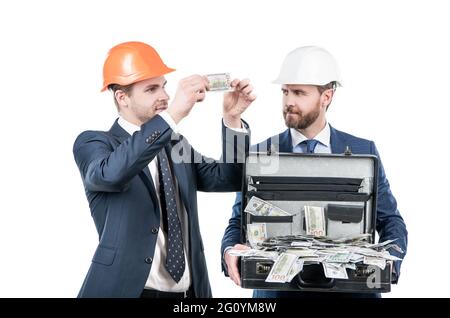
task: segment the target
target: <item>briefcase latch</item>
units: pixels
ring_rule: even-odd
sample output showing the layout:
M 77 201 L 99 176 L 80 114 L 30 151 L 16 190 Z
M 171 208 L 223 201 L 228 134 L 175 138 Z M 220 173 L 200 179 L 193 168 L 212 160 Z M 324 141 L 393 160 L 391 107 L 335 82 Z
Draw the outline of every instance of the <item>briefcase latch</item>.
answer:
M 347 145 L 345 151 L 344 150 L 344 155 L 348 156 L 352 155 L 352 152 L 350 146 Z

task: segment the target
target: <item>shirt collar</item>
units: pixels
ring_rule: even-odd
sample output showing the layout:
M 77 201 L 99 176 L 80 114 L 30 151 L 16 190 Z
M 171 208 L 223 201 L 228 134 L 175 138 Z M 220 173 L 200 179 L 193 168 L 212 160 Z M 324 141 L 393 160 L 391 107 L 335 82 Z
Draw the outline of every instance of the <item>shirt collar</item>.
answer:
M 312 138 L 318 141 L 324 146 L 328 148 L 330 147 L 330 138 L 331 132 L 330 127 L 328 123 L 326 123 L 325 127 L 314 137 Z M 308 139 L 308 138 L 301 133 L 297 130 L 293 128 L 290 128 L 290 132 L 292 141 L 292 148 L 293 148 L 300 143 Z
M 124 119 L 123 117 L 119 116 L 118 123 L 123 129 L 131 135 L 133 135 L 133 133 L 140 130 L 140 127 L 133 124 Z

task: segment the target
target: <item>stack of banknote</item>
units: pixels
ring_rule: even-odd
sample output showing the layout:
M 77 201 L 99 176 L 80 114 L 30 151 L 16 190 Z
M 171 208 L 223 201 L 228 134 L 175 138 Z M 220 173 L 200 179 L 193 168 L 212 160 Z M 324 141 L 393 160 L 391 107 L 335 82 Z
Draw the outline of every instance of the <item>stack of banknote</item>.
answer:
M 241 256 L 263 258 L 269 259 L 275 261 L 265 282 L 289 282 L 302 270 L 304 265 L 315 264 L 322 264 L 326 278 L 348 279 L 347 269 L 356 269 L 356 265 L 359 263 L 376 266 L 383 270 L 387 262 L 401 259 L 390 254 L 388 250 L 392 249 L 403 254 L 403 251 L 391 240 L 376 244 L 371 244 L 367 242 L 368 235 L 364 234 L 359 236 L 349 237 L 345 237 L 338 239 L 323 239 L 300 235 L 292 236 L 283 236 L 270 238 L 258 243 L 256 248 L 245 250 L 230 250 L 229 253 L 236 256 Z
M 275 261 L 265 282 L 290 282 L 306 265 L 315 264 L 322 264 L 326 278 L 348 279 L 347 269 L 356 269 L 357 263 L 375 266 L 381 269 L 385 268 L 387 262 L 401 259 L 390 254 L 388 250 L 394 250 L 400 254 L 404 252 L 391 240 L 376 244 L 371 243 L 373 238 L 371 234 L 367 233 L 343 237 L 327 237 L 326 229 L 325 208 L 318 206 L 304 206 L 305 235 L 288 235 L 272 237 L 267 237 L 266 223 L 247 223 L 247 240 L 251 248 L 247 250 L 230 250 L 231 255 L 249 257 L 264 258 Z M 244 212 L 257 216 L 293 216 L 288 212 L 283 210 L 272 203 L 253 196 L 246 205 Z

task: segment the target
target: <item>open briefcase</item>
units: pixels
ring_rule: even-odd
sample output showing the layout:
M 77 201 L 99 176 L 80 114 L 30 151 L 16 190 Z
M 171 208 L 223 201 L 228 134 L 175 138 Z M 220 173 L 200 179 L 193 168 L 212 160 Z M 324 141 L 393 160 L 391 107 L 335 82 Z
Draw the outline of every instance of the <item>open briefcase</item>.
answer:
M 306 229 L 305 210 L 311 206 L 318 208 L 323 212 L 325 222 L 326 234 L 324 238 L 335 238 L 365 236 L 365 243 L 374 245 L 375 241 L 378 159 L 370 155 L 355 155 L 280 153 L 250 153 L 246 159 L 242 194 L 241 219 L 241 241 L 250 245 L 247 228 L 253 225 L 264 225 L 264 239 L 302 236 L 308 237 Z M 345 270 L 347 278 L 330 278 L 325 275 L 325 265 L 310 258 L 303 263 L 301 271 L 288 282 L 266 282 L 276 260 L 265 257 L 250 255 L 240 257 L 241 286 L 244 288 L 295 291 L 377 293 L 389 292 L 391 288 L 392 268 L 392 260 L 387 260 L 384 266 L 374 266 L 361 261 L 352 263 Z M 263 200 L 289 213 L 281 216 L 255 215 L 244 211 L 252 196 Z

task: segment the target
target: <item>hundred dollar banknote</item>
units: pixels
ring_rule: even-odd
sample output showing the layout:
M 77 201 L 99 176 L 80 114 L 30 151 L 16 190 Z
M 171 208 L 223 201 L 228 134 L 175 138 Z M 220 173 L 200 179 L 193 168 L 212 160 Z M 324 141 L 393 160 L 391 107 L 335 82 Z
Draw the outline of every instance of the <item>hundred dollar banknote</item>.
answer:
M 223 92 L 232 91 L 230 74 L 228 73 L 217 73 L 215 74 L 209 74 L 205 76 L 208 78 L 209 84 L 209 91 L 225 91 Z
M 306 230 L 306 234 L 317 237 L 322 237 L 326 235 L 325 218 L 324 209 L 323 207 L 309 206 L 304 207 L 305 216 Z
M 332 263 L 322 263 L 324 269 L 324 273 L 327 278 L 347 279 L 348 279 L 348 276 L 345 265 L 336 265 Z
M 272 204 L 263 200 L 253 196 L 249 201 L 247 205 L 244 210 L 246 212 L 254 215 L 261 216 L 290 216 L 291 214 Z
M 262 242 L 267 238 L 266 223 L 256 223 L 252 224 L 247 224 L 247 237 L 249 242 L 252 247 L 256 247 L 258 243 Z
M 283 283 L 287 281 L 290 276 L 290 272 L 291 268 L 297 260 L 299 256 L 292 254 L 287 253 L 283 253 L 279 255 L 272 268 L 270 272 L 265 281 L 266 282 L 274 282 Z

